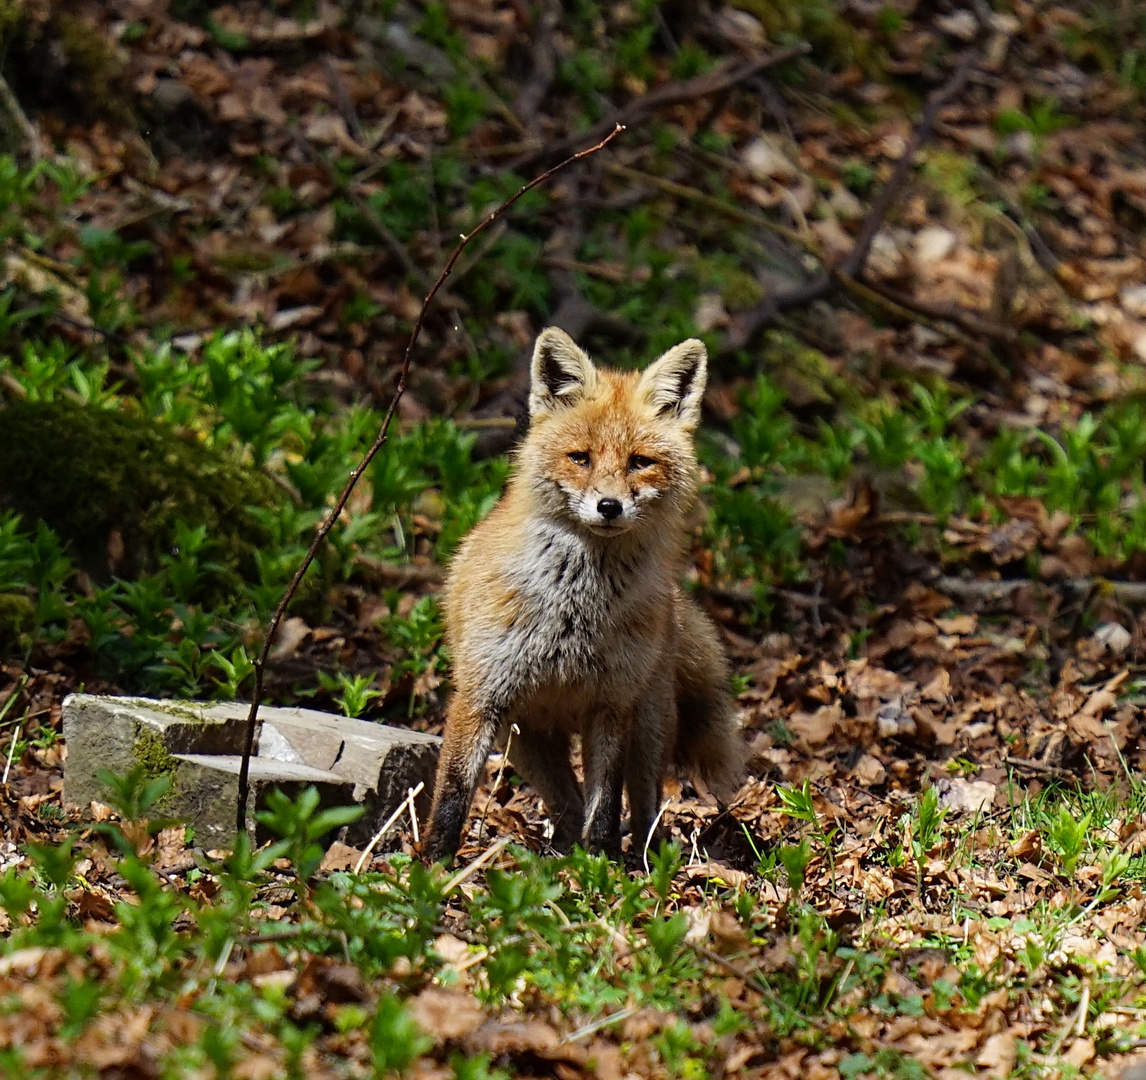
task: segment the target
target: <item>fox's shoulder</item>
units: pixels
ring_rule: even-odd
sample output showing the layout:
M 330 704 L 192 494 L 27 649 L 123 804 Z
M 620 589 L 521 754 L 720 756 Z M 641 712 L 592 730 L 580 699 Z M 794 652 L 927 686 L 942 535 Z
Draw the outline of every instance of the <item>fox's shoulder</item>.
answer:
M 483 520 L 476 524 L 463 539 L 454 556 L 451 565 L 451 573 L 457 573 L 475 565 L 491 568 L 502 564 L 506 558 L 514 557 L 522 546 L 529 533 L 536 530 L 536 526 L 507 490 Z

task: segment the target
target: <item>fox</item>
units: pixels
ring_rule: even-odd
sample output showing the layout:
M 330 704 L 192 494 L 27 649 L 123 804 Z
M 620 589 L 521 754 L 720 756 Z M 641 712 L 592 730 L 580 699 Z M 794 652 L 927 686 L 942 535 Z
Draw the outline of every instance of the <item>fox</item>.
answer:
M 424 854 L 430 861 L 451 860 L 457 852 L 479 778 L 494 745 L 507 743 L 511 767 L 539 793 L 552 824 L 552 848 L 566 852 L 576 844 L 620 860 L 622 789 L 627 793 L 633 850 L 641 853 L 652 841 L 665 777 L 673 768 L 700 780 L 725 802 L 739 789 L 746 759 L 732 695 L 727 661 L 715 626 L 678 583 L 687 556 L 687 516 L 697 495 L 698 467 L 694 444 L 708 374 L 704 342 L 690 338 L 667 351 L 640 373 L 600 368 L 564 331 L 550 326 L 537 337 L 530 364 L 529 422 L 503 496 L 486 518 L 469 532 L 452 561 L 443 590 L 444 637 L 452 660 L 454 690 L 448 705 Z M 570 757 L 574 741 L 579 739 L 584 785 L 579 782 Z

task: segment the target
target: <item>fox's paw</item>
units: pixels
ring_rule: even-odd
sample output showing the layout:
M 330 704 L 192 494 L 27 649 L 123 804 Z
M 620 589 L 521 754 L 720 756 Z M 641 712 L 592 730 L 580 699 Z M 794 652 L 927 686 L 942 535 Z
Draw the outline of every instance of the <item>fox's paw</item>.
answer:
M 440 863 L 446 866 L 452 865 L 456 856 L 456 847 L 451 846 L 448 842 L 441 841 L 432 833 L 422 844 L 420 853 L 423 862 L 429 864 Z

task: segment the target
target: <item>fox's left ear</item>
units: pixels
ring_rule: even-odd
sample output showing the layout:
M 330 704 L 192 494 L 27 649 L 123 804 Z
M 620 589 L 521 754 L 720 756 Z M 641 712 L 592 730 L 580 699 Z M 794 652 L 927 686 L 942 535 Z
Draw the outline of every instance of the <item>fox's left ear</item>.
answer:
M 707 378 L 707 354 L 705 345 L 698 339 L 688 339 L 667 351 L 643 372 L 639 385 L 659 416 L 675 416 L 687 430 L 695 429 L 700 422 L 701 404 Z

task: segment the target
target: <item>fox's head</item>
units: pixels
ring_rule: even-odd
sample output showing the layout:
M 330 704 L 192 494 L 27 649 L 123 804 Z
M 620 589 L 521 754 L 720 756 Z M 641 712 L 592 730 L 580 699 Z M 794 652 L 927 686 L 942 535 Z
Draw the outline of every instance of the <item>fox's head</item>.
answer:
M 597 367 L 565 332 L 550 327 L 539 334 L 532 359 L 529 431 L 519 453 L 519 473 L 547 513 L 605 537 L 652 526 L 683 510 L 694 495 L 696 463 L 692 437 L 698 423 L 706 378 L 706 351 L 703 342 L 691 338 L 669 350 L 642 372 L 619 372 Z

